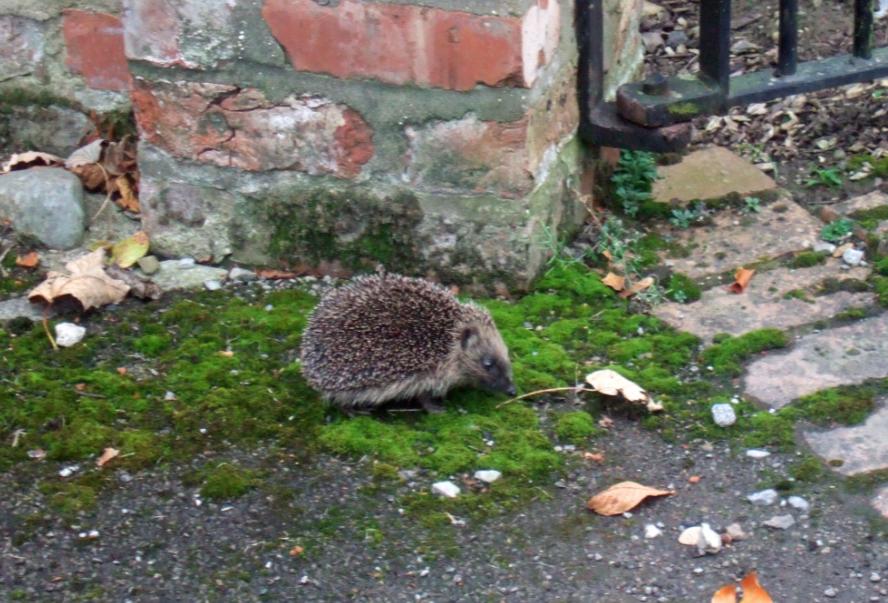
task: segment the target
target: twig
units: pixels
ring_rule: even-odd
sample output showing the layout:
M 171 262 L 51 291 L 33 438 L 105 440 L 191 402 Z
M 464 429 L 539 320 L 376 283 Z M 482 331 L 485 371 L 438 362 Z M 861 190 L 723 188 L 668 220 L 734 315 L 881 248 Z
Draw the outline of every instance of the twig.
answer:
M 54 351 L 58 351 L 58 346 L 55 340 L 50 332 L 48 325 L 48 319 L 45 315 L 42 321 L 42 324 L 45 332 L 51 344 Z
M 510 399 L 498 404 L 496 408 L 500 408 L 506 405 L 519 400 L 533 396 L 549 393 L 565 391 L 571 391 L 576 393 L 585 392 L 589 392 L 593 393 L 598 390 L 587 388 L 580 386 L 575 386 L 573 387 L 567 387 L 551 388 L 530 392 Z
M 0 277 L 6 278 L 7 274 L 2 264 L 6 256 L 12 248 L 14 246 L 10 245 L 10 246 L 3 250 L 0 254 Z
M 91 226 L 103 211 L 111 200 L 112 194 L 110 184 L 110 177 L 107 171 L 100 163 L 94 164 L 99 167 L 101 170 L 105 179 L 106 192 L 106 197 L 101 206 L 93 216 L 90 222 Z

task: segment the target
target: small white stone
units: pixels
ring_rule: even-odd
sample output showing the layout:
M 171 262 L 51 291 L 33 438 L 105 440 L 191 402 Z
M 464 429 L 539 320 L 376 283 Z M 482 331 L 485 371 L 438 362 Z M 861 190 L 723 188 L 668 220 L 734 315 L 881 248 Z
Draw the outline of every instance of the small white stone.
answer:
M 785 515 L 777 515 L 763 522 L 763 525 L 776 529 L 784 530 L 794 525 L 795 521 L 792 515 L 787 514 Z
M 701 524 L 701 537 L 697 544 L 698 551 L 701 553 L 716 554 L 722 549 L 722 542 L 721 538 L 709 525 L 709 524 L 705 522 Z
M 66 347 L 70 347 L 75 345 L 81 341 L 85 337 L 86 329 L 82 326 L 67 322 L 63 322 L 55 325 L 56 342 L 59 346 Z
M 174 392 L 167 390 L 164 395 L 164 400 L 167 401 L 175 401 L 177 398 Z
M 80 469 L 80 465 L 72 465 L 62 468 L 59 472 L 59 477 L 68 477 L 72 475 Z
M 746 451 L 746 456 L 750 458 L 757 459 L 762 459 L 770 456 L 770 452 L 765 450 L 757 449 L 750 449 Z
M 496 470 L 479 470 L 474 473 L 474 478 L 487 483 L 492 483 L 498 480 L 502 476 L 501 472 Z
M 755 505 L 764 506 L 772 505 L 778 501 L 779 496 L 776 490 L 772 489 L 761 490 L 747 496 L 748 500 Z
M 876 572 L 872 572 L 869 578 L 871 582 L 876 583 L 880 582 L 881 578 L 880 574 Z
M 806 512 L 808 511 L 810 506 L 808 502 L 804 498 L 797 496 L 790 496 L 787 500 L 790 506 L 796 509 Z
M 748 536 L 743 530 L 741 525 L 738 523 L 733 523 L 726 527 L 725 531 L 727 535 L 731 537 L 732 540 L 745 540 Z
M 186 269 L 195 267 L 195 260 L 192 258 L 181 258 L 178 262 L 180 268 Z
M 248 282 L 257 280 L 258 276 L 255 272 L 235 266 L 229 271 L 228 278 L 233 281 Z
M 837 592 L 835 588 L 831 587 L 829 587 L 824 590 L 824 595 L 829 598 L 834 598 L 837 596 Z
M 215 291 L 221 289 L 222 285 L 218 280 L 208 280 L 204 282 L 204 286 L 207 290 L 211 291 Z
M 855 266 L 859 265 L 862 261 L 864 257 L 864 251 L 853 248 L 849 248 L 843 253 L 842 258 L 845 263 L 851 266 Z
M 646 524 L 645 526 L 644 537 L 648 539 L 656 538 L 662 534 L 662 530 L 659 529 L 656 525 L 652 524 Z
M 730 404 L 721 403 L 717 404 L 714 404 L 711 408 L 713 419 L 718 426 L 727 427 L 733 425 L 736 421 L 736 415 L 733 408 Z
M 432 485 L 432 492 L 439 495 L 449 498 L 456 498 L 460 493 L 460 488 L 451 481 L 440 481 L 442 482 L 437 482 Z
M 818 252 L 825 252 L 831 254 L 835 251 L 836 247 L 834 244 L 824 241 L 816 241 L 813 246 L 813 251 Z

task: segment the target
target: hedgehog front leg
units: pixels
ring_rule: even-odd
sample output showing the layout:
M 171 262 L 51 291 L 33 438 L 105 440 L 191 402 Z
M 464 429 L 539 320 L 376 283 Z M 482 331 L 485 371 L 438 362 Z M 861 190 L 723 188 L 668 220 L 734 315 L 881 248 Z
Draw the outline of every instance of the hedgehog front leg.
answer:
M 443 405 L 444 397 L 435 396 L 429 392 L 424 393 L 419 395 L 418 400 L 423 409 L 430 414 L 437 414 L 442 413 L 446 410 Z

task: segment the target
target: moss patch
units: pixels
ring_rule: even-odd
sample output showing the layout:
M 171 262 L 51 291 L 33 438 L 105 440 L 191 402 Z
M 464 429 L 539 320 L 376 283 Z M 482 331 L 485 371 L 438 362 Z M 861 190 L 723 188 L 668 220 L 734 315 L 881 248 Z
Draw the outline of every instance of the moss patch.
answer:
M 717 337 L 718 342 L 703 351 L 701 355 L 701 361 L 712 367 L 714 372 L 719 375 L 738 376 L 742 371 L 741 363 L 748 359 L 753 355 L 769 349 L 781 348 L 788 346 L 788 338 L 784 333 L 776 329 L 760 329 L 737 337 L 727 336 Z
M 237 498 L 257 485 L 256 473 L 228 463 L 222 463 L 207 470 L 203 477 L 203 483 L 200 490 L 201 495 L 206 498 L 219 500 Z
M 683 274 L 675 273 L 670 276 L 667 288 L 667 296 L 674 301 L 685 303 L 690 303 L 699 300 L 702 294 L 700 287 L 689 277 Z
M 582 445 L 592 436 L 598 431 L 598 429 L 593 418 L 588 412 L 582 411 L 574 411 L 559 415 L 555 429 L 556 436 L 562 441 L 577 445 Z
M 803 251 L 795 255 L 789 263 L 790 267 L 795 268 L 803 268 L 812 267 L 824 263 L 829 254 L 825 252 Z

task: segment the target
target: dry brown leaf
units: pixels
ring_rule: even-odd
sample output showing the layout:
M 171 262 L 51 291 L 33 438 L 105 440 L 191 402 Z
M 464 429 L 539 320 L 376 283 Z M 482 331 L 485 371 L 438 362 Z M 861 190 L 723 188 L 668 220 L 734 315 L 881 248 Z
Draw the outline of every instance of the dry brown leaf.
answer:
M 692 484 L 696 484 L 700 482 L 702 478 L 698 475 L 693 475 L 688 478 L 688 482 Z
M 645 290 L 653 285 L 655 281 L 653 277 L 647 277 L 637 282 L 630 287 L 619 294 L 620 297 L 625 299 L 637 294 Z
M 99 162 L 101 157 L 102 151 L 107 142 L 103 139 L 98 139 L 75 150 L 69 156 L 64 162 L 66 169 L 72 170 L 89 164 L 95 164 Z
M 105 171 L 97 164 L 91 163 L 72 168 L 69 170 L 80 178 L 82 184 L 85 189 L 91 192 L 107 192 L 110 182 Z
M 234 352 L 230 350 L 224 350 L 217 353 L 221 356 L 230 358 L 234 356 Z
M 127 367 L 117 367 L 116 371 L 119 375 L 124 376 L 126 375 L 128 371 Z
M 39 264 L 39 257 L 36 251 L 32 251 L 30 252 L 16 257 L 16 266 L 24 268 L 31 269 L 36 268 Z
M 635 482 L 625 481 L 614 485 L 602 492 L 592 497 L 587 504 L 589 509 L 601 515 L 610 516 L 622 514 L 636 507 L 644 500 L 649 497 L 672 496 L 674 491 L 651 488 Z
M 608 261 L 612 261 L 613 257 L 611 253 L 607 250 L 603 250 L 602 253 L 602 254 Z
M 619 292 L 623 290 L 625 286 L 625 277 L 616 274 L 610 271 L 603 280 L 602 278 L 602 283 L 606 285 L 614 290 Z
M 25 169 L 33 167 L 48 166 L 52 167 L 64 164 L 64 159 L 55 155 L 47 153 L 31 151 L 13 154 L 7 162 L 2 165 L 2 173 L 7 173 L 11 171 Z
M 719 589 L 713 596 L 710 603 L 736 603 L 737 600 L 736 595 L 736 585 L 732 584 L 728 584 Z
M 844 244 L 837 247 L 833 253 L 832 256 L 836 258 L 842 257 L 845 251 L 854 247 L 854 244 L 850 242 Z
M 292 547 L 288 554 L 292 557 L 298 557 L 302 555 L 304 551 L 304 547 L 297 545 L 293 547 Z
M 297 273 L 282 270 L 270 269 L 261 269 L 256 271 L 257 275 L 262 279 L 271 280 L 291 279 L 296 277 Z
M 140 213 L 140 203 L 135 193 L 128 177 L 124 176 L 119 176 L 114 179 L 115 185 L 121 197 L 115 201 L 122 209 L 135 213 Z
M 97 459 L 96 464 L 98 467 L 102 467 L 120 454 L 120 451 L 114 448 L 109 447 L 105 448 L 101 456 Z
M 773 600 L 767 591 L 762 587 L 758 581 L 756 571 L 752 571 L 744 577 L 740 584 L 743 590 L 743 597 L 740 603 L 773 603 Z
M 46 279 L 29 293 L 29 300 L 52 304 L 64 298 L 76 300 L 84 310 L 107 304 L 118 303 L 123 300 L 131 288 L 124 282 L 112 278 L 103 270 L 105 255 L 105 248 L 100 248 L 65 265 L 70 274 L 49 272 Z
M 735 281 L 728 288 L 729 291 L 733 293 L 739 294 L 745 291 L 751 279 L 755 273 L 755 269 L 748 269 L 741 267 L 735 272 Z
M 635 383 L 611 369 L 603 369 L 586 374 L 586 381 L 592 389 L 604 395 L 613 396 L 621 395 L 628 401 L 636 403 L 644 403 L 649 412 L 658 412 L 663 410 L 663 406 L 648 395 L 646 391 Z
M 604 454 L 599 452 L 595 453 L 591 452 L 584 452 L 583 455 L 584 460 L 599 463 L 603 463 L 605 459 Z

